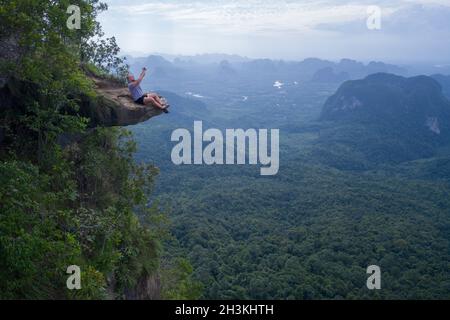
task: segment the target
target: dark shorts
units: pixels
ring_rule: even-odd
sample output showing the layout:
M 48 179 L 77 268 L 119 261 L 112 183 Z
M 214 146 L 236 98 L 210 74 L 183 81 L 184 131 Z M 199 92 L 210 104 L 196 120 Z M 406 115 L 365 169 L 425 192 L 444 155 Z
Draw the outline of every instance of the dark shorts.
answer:
M 145 95 L 141 96 L 140 98 L 135 101 L 135 103 L 142 105 L 145 105 L 144 100 L 144 98 L 147 96 Z

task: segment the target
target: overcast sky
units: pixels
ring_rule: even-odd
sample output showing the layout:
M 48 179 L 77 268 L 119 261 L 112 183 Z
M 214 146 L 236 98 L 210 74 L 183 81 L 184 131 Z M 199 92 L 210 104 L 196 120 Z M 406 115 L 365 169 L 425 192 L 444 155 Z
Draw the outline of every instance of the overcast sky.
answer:
M 251 57 L 262 57 L 295 60 L 314 57 L 336 60 L 343 58 L 351 58 L 364 61 L 379 60 L 398 63 L 425 62 L 448 64 L 450 60 L 450 0 L 317 0 L 199 0 L 195 1 L 181 0 L 104 0 L 109 6 L 109 10 L 100 17 L 104 30 L 108 36 L 115 35 L 123 52 L 138 55 L 154 53 L 181 54 L 221 53 L 238 54 Z M 366 23 L 369 16 L 367 10 L 369 5 L 378 5 L 381 9 L 381 30 L 369 30 Z

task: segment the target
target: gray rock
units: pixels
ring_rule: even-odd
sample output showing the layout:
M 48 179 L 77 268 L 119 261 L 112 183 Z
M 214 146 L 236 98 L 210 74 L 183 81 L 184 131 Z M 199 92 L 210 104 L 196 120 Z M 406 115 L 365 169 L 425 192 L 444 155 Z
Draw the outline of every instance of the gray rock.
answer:
M 136 104 L 132 99 L 129 93 L 128 88 L 124 87 L 112 80 L 102 79 L 90 76 L 94 82 L 96 87 L 96 91 L 98 95 L 97 101 L 91 101 L 90 106 L 94 112 L 93 117 L 94 124 L 100 126 L 125 126 L 134 125 L 148 120 L 163 113 L 161 110 L 153 106 L 145 106 Z

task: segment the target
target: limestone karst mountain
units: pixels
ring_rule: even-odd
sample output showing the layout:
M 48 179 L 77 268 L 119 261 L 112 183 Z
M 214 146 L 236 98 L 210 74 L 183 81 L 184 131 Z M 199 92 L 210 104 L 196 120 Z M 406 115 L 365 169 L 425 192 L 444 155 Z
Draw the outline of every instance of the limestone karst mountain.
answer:
M 328 98 L 323 108 L 320 120 L 324 124 L 318 144 L 322 147 L 323 157 L 329 163 L 337 163 L 328 151 L 337 146 L 357 151 L 366 163 L 396 163 L 434 156 L 440 148 L 448 145 L 450 134 L 450 102 L 443 94 L 441 85 L 431 77 L 422 76 L 407 78 L 390 74 L 379 73 L 371 75 L 362 80 L 348 81 L 342 84 L 335 94 Z M 355 160 L 349 158 L 345 165 L 340 167 L 353 168 L 349 163 Z

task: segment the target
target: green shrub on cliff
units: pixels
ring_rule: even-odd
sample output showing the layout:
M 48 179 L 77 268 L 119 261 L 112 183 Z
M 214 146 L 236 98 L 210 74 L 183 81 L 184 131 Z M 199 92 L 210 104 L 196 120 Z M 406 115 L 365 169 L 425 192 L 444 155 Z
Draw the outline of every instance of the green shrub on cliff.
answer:
M 149 278 L 157 276 L 161 251 L 161 239 L 167 232 L 157 205 L 148 206 L 153 183 L 158 171 L 155 167 L 136 164 L 133 159 L 135 145 L 129 133 L 123 129 L 107 128 L 86 129 L 87 120 L 77 115 L 79 105 L 78 96 L 95 97 L 95 92 L 82 67 L 93 63 L 100 72 L 123 72 L 126 67 L 117 55 L 119 50 L 113 38 L 94 43 L 90 39 L 104 36 L 95 17 L 107 7 L 97 0 L 57 1 L 33 0 L 0 1 L 0 48 L 14 54 L 0 56 L 0 80 L 9 82 L 8 91 L 15 85 L 26 93 L 17 101 L 8 101 L 13 107 L 0 104 L 0 299 L 86 299 L 144 297 L 158 297 L 160 292 L 149 292 L 139 286 Z M 71 30 L 65 26 L 68 16 L 66 11 L 69 5 L 79 5 L 82 15 L 81 30 Z M 76 265 L 81 269 L 81 290 L 67 290 L 67 266 Z

